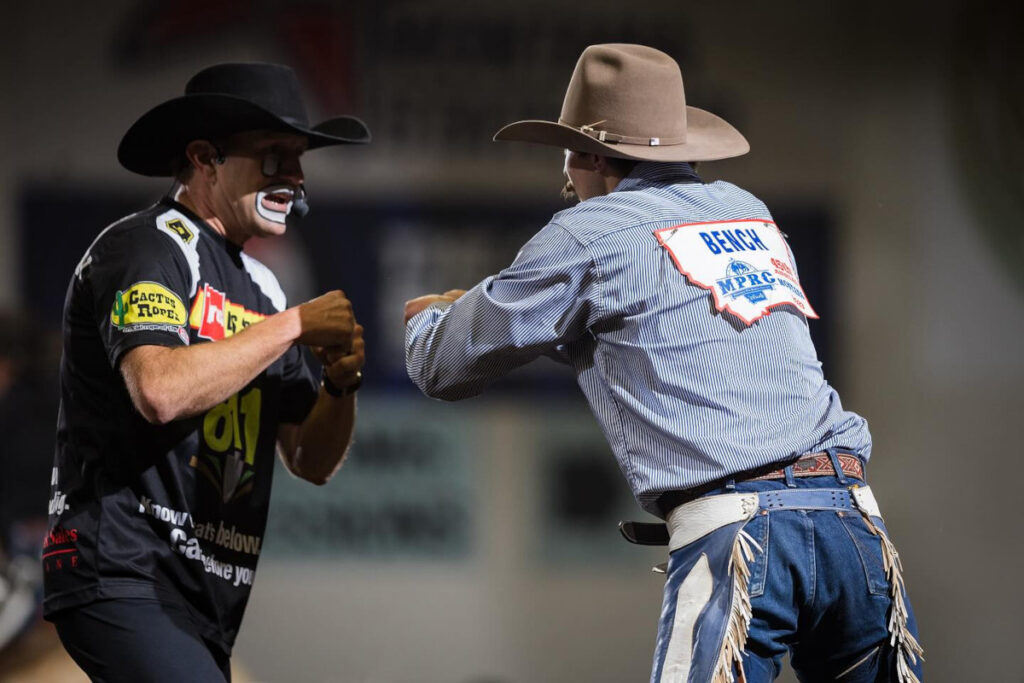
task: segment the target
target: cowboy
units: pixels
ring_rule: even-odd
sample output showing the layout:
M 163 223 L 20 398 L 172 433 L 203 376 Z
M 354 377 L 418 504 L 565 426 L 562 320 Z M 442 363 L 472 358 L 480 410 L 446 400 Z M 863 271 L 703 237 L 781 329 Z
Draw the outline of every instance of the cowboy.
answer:
M 344 294 L 336 290 L 290 308 L 273 273 L 242 250 L 248 239 L 284 234 L 289 214 L 300 210 L 304 197 L 301 155 L 312 148 L 369 142 L 370 132 L 360 120 L 346 115 L 310 127 L 294 73 L 288 67 L 270 64 L 220 64 L 200 71 L 186 86 L 185 95 L 160 104 L 135 121 L 122 140 L 117 155 L 125 169 L 147 176 L 173 176 L 176 182 L 169 197 L 106 228 L 89 247 L 71 278 L 64 313 L 60 411 L 51 488 L 49 531 L 44 542 L 45 611 L 72 657 L 95 680 L 230 681 L 230 654 L 251 588 L 265 530 L 276 447 L 293 475 L 323 485 L 340 466 L 351 439 L 364 354 L 362 331 Z M 322 376 L 315 375 L 300 346 L 314 350 L 324 363 Z
M 558 213 L 524 246 L 510 267 L 471 288 L 420 297 L 406 303 L 406 355 L 409 377 L 429 396 L 454 401 L 480 393 L 492 380 L 544 354 L 565 361 L 573 370 L 641 507 L 666 521 L 638 540 L 668 542 L 670 553 L 651 681 L 772 681 L 787 649 L 803 680 L 919 680 L 921 652 L 895 553 L 864 475 L 872 443 L 865 419 L 842 408 L 836 391 L 825 381 L 808 332 L 807 318 L 818 317 L 801 288 L 791 250 L 762 201 L 728 182 L 703 183 L 692 164 L 742 155 L 750 148 L 742 135 L 718 116 L 686 104 L 680 68 L 668 54 L 640 45 L 611 44 L 587 47 L 575 67 L 558 121 L 520 121 L 500 129 L 494 139 L 527 141 L 566 149 L 564 172 L 580 204 Z

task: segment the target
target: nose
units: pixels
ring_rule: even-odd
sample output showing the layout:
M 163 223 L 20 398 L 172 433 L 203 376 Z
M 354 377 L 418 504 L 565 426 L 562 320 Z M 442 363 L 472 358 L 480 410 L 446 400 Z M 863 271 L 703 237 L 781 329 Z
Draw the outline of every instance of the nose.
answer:
M 302 184 L 304 177 L 300 160 L 301 152 L 294 152 L 283 153 L 274 151 L 267 154 L 263 157 L 261 170 L 263 175 L 268 178 L 276 178 L 295 185 Z
M 281 178 L 294 185 L 298 185 L 304 182 L 304 174 L 302 169 L 301 162 L 297 156 L 293 158 L 282 160 L 278 173 Z

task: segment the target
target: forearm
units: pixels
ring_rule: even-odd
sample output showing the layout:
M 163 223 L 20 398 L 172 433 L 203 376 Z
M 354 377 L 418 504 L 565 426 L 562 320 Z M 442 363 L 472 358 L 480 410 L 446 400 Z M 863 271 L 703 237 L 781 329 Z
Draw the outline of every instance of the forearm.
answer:
M 446 343 L 446 333 L 449 321 L 444 308 L 434 305 L 407 322 L 405 337 L 407 375 L 425 395 L 445 400 L 457 400 L 471 396 L 480 391 L 454 392 L 452 384 L 462 384 L 468 359 L 464 354 L 465 346 L 452 346 Z
M 171 348 L 155 346 L 142 346 L 129 351 L 121 361 L 121 369 L 134 404 L 148 421 L 161 424 L 202 413 L 236 393 L 287 351 L 302 331 L 297 309 L 290 309 L 269 317 L 223 340 L 186 347 Z
M 494 381 L 542 353 L 543 346 L 529 337 L 529 330 L 517 323 L 518 315 L 507 307 L 494 304 L 482 289 L 474 289 L 457 302 L 444 307 L 440 305 L 432 306 L 408 321 L 405 337 L 407 375 L 426 396 L 448 401 L 462 400 L 479 394 Z
M 293 474 L 318 485 L 325 484 L 340 467 L 351 443 L 356 417 L 356 394 L 342 397 L 334 397 L 321 388 L 316 404 L 300 428 L 297 447 L 285 450 L 285 463 Z
M 408 301 L 405 309 L 406 331 L 405 337 L 406 367 L 410 379 L 428 396 L 445 400 L 457 400 L 476 395 L 501 376 L 541 355 L 580 338 L 604 314 L 600 284 L 601 275 L 588 248 L 558 225 L 550 224 L 523 247 L 513 264 L 497 275 L 487 278 L 454 300 L 449 295 L 428 295 Z

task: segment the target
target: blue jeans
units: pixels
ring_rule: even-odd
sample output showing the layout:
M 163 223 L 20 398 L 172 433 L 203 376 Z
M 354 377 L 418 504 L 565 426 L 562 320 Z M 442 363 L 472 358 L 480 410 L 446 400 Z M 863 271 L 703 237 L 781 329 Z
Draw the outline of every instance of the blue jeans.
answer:
M 747 683 L 771 682 L 780 674 L 783 655 L 790 651 L 792 666 L 802 682 L 878 683 L 913 679 L 897 674 L 899 647 L 890 646 L 889 620 L 893 602 L 892 589 L 885 570 L 882 543 L 857 509 L 760 509 L 748 521 L 726 526 L 671 553 L 651 682 L 708 683 L 719 658 L 732 603 L 730 552 L 741 528 L 754 543 L 749 568 L 750 622 L 741 659 Z M 832 477 L 809 477 L 793 479 L 739 482 L 734 488 L 715 490 L 707 495 L 802 489 L 846 489 L 857 481 Z M 665 665 L 673 629 L 679 630 L 684 625 L 682 637 L 690 644 L 689 663 Z M 917 625 L 907 600 L 906 631 L 917 638 Z M 921 678 L 921 661 L 904 658 L 916 677 Z M 696 569 L 703 569 L 710 578 L 702 593 Z M 870 519 L 881 532 L 887 534 L 879 517 Z M 686 622 L 685 609 L 694 613 L 693 624 Z M 678 661 L 679 643 L 675 643 L 672 656 Z M 677 621 L 677 598 L 683 601 Z

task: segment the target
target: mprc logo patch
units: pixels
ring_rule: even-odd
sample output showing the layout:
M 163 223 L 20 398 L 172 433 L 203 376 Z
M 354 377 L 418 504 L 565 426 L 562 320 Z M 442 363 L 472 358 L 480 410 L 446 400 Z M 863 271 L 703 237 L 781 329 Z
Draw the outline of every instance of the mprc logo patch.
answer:
M 111 321 L 114 326 L 125 331 L 131 331 L 137 329 L 153 329 L 178 328 L 186 323 L 187 315 L 185 306 L 180 298 L 171 290 L 156 282 L 142 281 L 132 285 L 125 290 L 116 292 L 111 312 Z
M 801 286 L 784 237 L 773 222 L 757 219 L 744 219 L 734 221 L 685 224 L 657 230 L 653 233 L 671 256 L 678 270 L 693 284 L 710 291 L 716 310 L 729 312 L 749 326 L 778 306 L 791 305 L 808 318 L 818 318 Z

